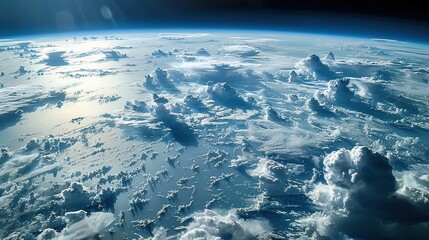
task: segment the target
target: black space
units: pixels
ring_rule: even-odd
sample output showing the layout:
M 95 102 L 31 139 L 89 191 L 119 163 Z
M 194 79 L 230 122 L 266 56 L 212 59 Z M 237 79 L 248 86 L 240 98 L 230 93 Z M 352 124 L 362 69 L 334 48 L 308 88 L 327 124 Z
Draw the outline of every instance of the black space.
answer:
M 0 0 L 0 36 L 5 36 L 19 34 L 32 34 L 64 31 L 102 29 L 117 29 L 135 27 L 222 27 L 272 29 L 283 29 L 303 31 L 312 31 L 373 36 L 403 36 L 424 40 L 429 40 L 429 15 L 423 1 L 341 0 L 318 1 L 314 0 L 218 0 L 214 1 L 210 0 Z M 68 12 L 73 18 L 73 23 L 64 25 L 58 19 L 58 13 Z M 114 20 L 102 18 L 101 11 L 102 6 L 107 6 L 111 10 Z

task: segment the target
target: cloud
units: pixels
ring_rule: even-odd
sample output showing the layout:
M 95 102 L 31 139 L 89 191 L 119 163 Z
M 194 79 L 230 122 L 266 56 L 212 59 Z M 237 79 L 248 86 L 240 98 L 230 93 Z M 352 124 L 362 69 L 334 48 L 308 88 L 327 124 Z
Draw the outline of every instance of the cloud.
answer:
M 34 154 L 26 155 L 16 155 L 12 157 L 2 157 L 2 161 L 0 166 L 0 178 L 3 184 L 4 183 L 10 181 L 23 174 L 24 172 L 22 171 L 28 171 L 28 169 L 30 169 L 32 165 L 36 164 L 39 159 L 39 154 L 35 153 Z M 3 159 L 5 159 L 4 163 Z
M 257 239 L 263 238 L 271 229 L 267 222 L 258 220 L 246 220 L 242 219 L 233 211 L 222 213 L 206 209 L 205 211 L 192 214 L 192 222 L 186 227 L 185 232 L 180 235 L 180 240 L 203 239 L 229 239 L 234 240 Z
M 256 168 L 249 170 L 249 174 L 254 177 L 258 179 L 260 183 L 260 187 L 267 192 L 269 196 L 284 195 L 289 195 L 300 194 L 301 192 L 300 186 L 295 183 L 292 179 L 296 179 L 297 176 L 304 172 L 304 165 L 290 164 L 285 165 L 270 159 L 264 158 L 260 158 Z
M 253 47 L 246 45 L 230 45 L 222 48 L 222 50 L 224 53 L 238 56 L 243 57 L 253 57 L 259 54 L 260 52 L 259 50 Z
M 374 73 L 373 78 L 377 80 L 384 80 L 388 81 L 393 79 L 392 78 L 396 75 L 390 71 L 386 69 L 380 69 L 382 70 L 378 70 Z
M 134 99 L 135 100 L 127 101 L 124 107 L 127 110 L 131 110 L 137 112 L 145 113 L 148 112 L 148 108 L 146 102 L 142 100 L 138 100 Z
M 314 134 L 303 129 L 300 129 L 295 126 L 283 126 L 271 121 L 261 120 L 250 120 L 247 122 L 248 128 L 248 139 L 253 144 L 259 148 L 257 149 L 264 152 L 267 154 L 282 154 L 300 156 L 306 152 L 317 147 L 322 138 L 321 134 Z
M 299 220 L 299 224 L 308 230 L 312 229 L 314 234 L 335 239 L 347 236 L 352 238 L 367 239 L 403 239 L 409 237 L 422 239 L 429 234 L 429 204 L 417 205 L 402 195 L 397 194 L 397 182 L 392 172 L 392 168 L 387 158 L 364 147 L 358 146 L 351 150 L 341 149 L 328 154 L 323 161 L 325 172 L 324 176 L 326 184 L 318 183 L 309 194 L 313 202 L 323 210 L 314 214 L 307 218 Z
M 64 101 L 65 97 L 65 93 L 62 91 L 58 91 L 46 88 L 40 85 L 20 85 L 12 87 L 0 88 L 0 129 L 16 124 L 17 120 L 21 117 L 22 113 L 28 111 L 32 111 L 36 108 L 44 105 L 50 103 L 56 103 L 60 101 Z
M 50 240 L 58 238 L 58 234 L 55 230 L 51 228 L 46 228 L 48 229 L 44 229 L 37 237 L 37 240 Z
M 119 61 L 117 60 L 124 58 L 128 58 L 127 54 L 123 54 L 118 51 L 110 50 L 112 51 L 106 51 L 102 52 L 105 54 L 107 60 Z
M 326 90 L 322 91 L 316 90 L 314 94 L 314 98 L 320 102 L 324 103 L 326 102 L 343 104 L 345 105 L 349 102 L 351 101 L 354 96 L 354 94 L 348 87 L 350 80 L 348 79 L 343 78 L 341 79 L 330 80 L 328 83 L 328 86 Z
M 197 50 L 196 55 L 199 56 L 210 56 L 210 53 L 203 48 L 201 48 Z
M 172 53 L 170 52 L 167 53 L 159 49 L 157 50 L 153 52 L 152 51 L 152 56 L 158 58 L 172 56 Z
M 149 75 L 145 76 L 145 81 L 144 79 L 143 85 L 149 90 L 155 90 L 164 89 L 170 91 L 176 92 L 178 90 L 175 86 L 171 77 L 177 77 L 178 73 L 174 71 L 170 74 L 166 71 L 158 67 Z
M 410 199 L 414 204 L 421 205 L 429 205 L 429 165 L 423 164 L 418 164 L 411 167 L 410 170 L 404 172 L 399 180 L 401 186 L 397 193 Z
M 329 117 L 333 117 L 336 115 L 333 113 L 323 105 L 321 105 L 317 99 L 313 97 L 310 98 L 310 99 L 306 101 L 305 106 L 306 104 L 307 109 L 314 113 L 318 114 L 320 116 Z
M 271 107 L 267 107 L 265 110 L 265 119 L 268 120 L 278 123 L 282 125 L 289 125 L 293 122 L 291 120 L 285 117 L 280 115 L 276 110 Z
M 169 102 L 165 98 L 161 98 L 154 93 L 153 98 L 156 104 L 152 112 L 157 121 L 162 122 L 166 127 L 170 129 L 170 131 L 174 138 L 177 142 L 184 146 L 198 146 L 198 141 L 196 137 L 193 129 L 185 123 L 180 121 L 173 115 L 170 112 L 165 106 L 165 101 Z
M 93 212 L 90 216 L 85 218 L 82 220 L 70 225 L 61 231 L 61 233 L 57 235 L 55 239 L 60 240 L 77 240 L 89 238 L 93 237 L 102 231 L 112 223 L 115 219 L 113 214 L 106 212 Z
M 201 99 L 197 96 L 187 95 L 184 99 L 183 104 L 189 108 L 190 109 L 194 110 L 198 112 L 203 112 L 207 111 L 207 108 Z
M 157 35 L 159 36 L 158 37 L 165 40 L 182 40 L 187 39 L 200 38 L 209 36 L 209 34 L 205 33 L 161 33 Z
M 252 108 L 252 104 L 242 98 L 238 93 L 235 88 L 226 83 L 216 83 L 214 84 L 209 86 L 207 90 L 207 94 L 211 95 L 212 99 L 220 103 L 225 106 L 232 108 L 240 108 L 245 109 Z
M 211 57 L 207 57 L 194 62 L 189 62 L 178 64 L 174 64 L 174 66 L 183 71 L 190 72 L 186 77 L 181 79 L 202 84 L 206 84 L 210 82 L 217 83 L 227 83 L 232 86 L 242 88 L 250 91 L 253 90 L 260 89 L 261 85 L 260 81 L 264 78 L 257 74 L 252 70 L 250 65 L 246 66 L 246 64 L 241 61 L 227 61 L 227 60 L 220 62 Z M 245 66 L 250 68 L 244 68 Z
M 71 212 L 67 212 L 65 213 L 65 217 L 67 221 L 68 224 L 70 225 L 78 222 L 81 221 L 86 218 L 87 212 L 83 210 L 79 210 L 77 211 Z
M 95 192 L 93 192 L 89 190 L 80 183 L 76 182 L 72 182 L 68 188 L 61 191 L 62 203 L 61 203 L 64 208 L 72 210 L 77 210 L 82 208 L 86 208 L 92 205 L 92 199 L 95 195 Z
M 335 61 L 335 57 L 333 53 L 332 52 L 328 52 L 325 56 L 324 58 L 327 60 Z
M 335 78 L 336 74 L 330 70 L 330 69 L 327 65 L 323 63 L 317 55 L 313 54 L 312 54 L 298 62 L 295 67 L 299 70 L 298 71 L 302 73 L 307 75 L 307 78 L 311 79 L 320 80 L 329 80 L 333 78 Z
M 413 100 L 394 94 L 389 90 L 385 90 L 383 86 L 376 84 L 367 83 L 363 84 L 367 87 L 372 88 L 364 93 L 370 93 L 378 96 L 372 97 L 371 101 L 367 101 L 361 96 L 352 91 L 350 86 L 350 79 L 346 78 L 341 78 L 328 81 L 328 88 L 322 91 L 318 90 L 314 91 L 314 97 L 319 103 L 325 107 L 328 105 L 334 105 L 346 108 L 358 112 L 364 113 L 384 121 L 389 121 L 400 118 L 395 111 L 391 111 L 392 107 L 399 110 L 396 106 L 401 106 L 401 108 L 408 108 L 408 112 L 413 113 L 418 112 L 418 107 L 419 103 L 411 104 Z M 378 104 L 379 102 L 383 102 L 392 106 L 382 108 L 383 104 Z M 362 80 L 357 83 L 361 86 Z M 374 100 L 376 104 L 372 104 Z
M 296 82 L 302 82 L 306 80 L 306 76 L 301 73 L 297 73 L 296 71 L 292 70 L 292 72 L 291 70 L 287 79 L 289 83 Z M 282 75 L 281 78 L 283 78 Z

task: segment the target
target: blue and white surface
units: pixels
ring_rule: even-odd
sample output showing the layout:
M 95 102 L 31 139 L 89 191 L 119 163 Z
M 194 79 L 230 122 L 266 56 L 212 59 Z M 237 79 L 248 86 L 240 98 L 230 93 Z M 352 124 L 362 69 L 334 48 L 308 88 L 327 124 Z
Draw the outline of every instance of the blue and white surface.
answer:
M 128 32 L 88 33 L 77 36 L 57 35 L 0 40 L 0 239 L 81 239 L 98 237 L 102 239 L 256 239 L 313 238 L 318 239 L 379 238 L 422 238 L 429 235 L 429 46 L 421 44 L 389 40 L 275 32 L 229 31 L 202 31 L 154 32 Z

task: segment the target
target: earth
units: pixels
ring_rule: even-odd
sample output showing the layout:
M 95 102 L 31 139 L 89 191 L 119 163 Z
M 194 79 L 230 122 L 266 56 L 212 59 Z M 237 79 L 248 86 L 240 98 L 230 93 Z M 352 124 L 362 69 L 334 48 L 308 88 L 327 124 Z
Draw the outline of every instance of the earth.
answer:
M 238 30 L 201 30 L 183 30 L 90 32 L 18 37 L 0 40 L 0 239 L 218 239 L 402 239 L 407 238 L 422 239 L 429 235 L 429 45 L 395 40 L 297 33 Z

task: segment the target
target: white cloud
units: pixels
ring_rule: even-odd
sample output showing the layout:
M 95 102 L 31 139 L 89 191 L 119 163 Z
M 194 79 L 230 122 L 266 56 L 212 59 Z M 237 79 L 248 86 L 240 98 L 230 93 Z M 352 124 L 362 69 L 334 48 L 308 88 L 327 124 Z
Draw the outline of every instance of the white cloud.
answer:
M 101 212 L 93 212 L 90 216 L 63 229 L 61 233 L 57 237 L 56 239 L 61 240 L 77 240 L 89 238 L 94 236 L 102 231 L 112 223 L 115 219 L 113 213 Z
M 196 38 L 200 38 L 209 36 L 209 34 L 205 33 L 161 33 L 157 35 L 164 40 L 179 40 Z
M 0 178 L 3 179 L 7 179 L 10 181 L 18 176 L 22 174 L 22 170 L 23 170 L 33 163 L 37 161 L 39 157 L 39 154 L 35 153 L 34 154 L 26 155 L 15 155 L 9 158 L 6 158 L 4 163 L 1 164 L 0 171 Z
M 196 55 L 199 56 L 210 56 L 210 53 L 206 50 L 203 48 L 201 48 L 197 50 Z
M 334 115 L 334 113 L 333 113 L 323 105 L 321 105 L 317 99 L 313 97 L 312 97 L 308 100 L 307 100 L 305 104 L 308 109 L 309 110 L 314 113 L 318 114 L 321 116 L 329 117 L 333 117 Z
M 297 73 L 297 72 L 293 70 L 291 71 L 290 72 L 288 78 L 288 82 L 292 83 L 293 82 L 304 82 L 302 81 L 306 80 L 306 76 L 301 73 Z
M 240 108 L 247 109 L 252 107 L 252 104 L 243 99 L 239 94 L 235 88 L 226 83 L 216 83 L 214 84 L 209 86 L 207 90 L 207 93 L 211 95 L 214 100 L 228 107 L 233 108 Z
M 314 134 L 304 129 L 293 126 L 283 126 L 271 121 L 259 120 L 250 120 L 247 122 L 248 128 L 248 137 L 251 142 L 256 144 L 259 150 L 269 154 L 290 154 L 300 156 L 309 148 L 317 146 L 324 138 L 323 133 Z
M 68 224 L 70 225 L 78 222 L 81 221 L 86 218 L 87 212 L 83 210 L 79 210 L 77 211 L 71 212 L 67 212 L 65 213 L 65 217 L 67 221 Z
M 286 117 L 283 116 L 279 114 L 276 110 L 271 107 L 267 107 L 265 110 L 265 119 L 268 120 L 284 125 L 288 125 L 292 124 L 292 121 Z
M 126 55 L 128 54 L 123 54 L 118 51 L 110 50 L 111 51 L 106 51 L 102 52 L 105 54 L 107 60 L 111 60 L 118 61 L 120 59 L 129 57 Z
M 300 194 L 302 190 L 300 186 L 293 181 L 299 175 L 304 172 L 304 165 L 290 164 L 284 165 L 273 160 L 265 158 L 260 158 L 256 168 L 249 170 L 249 174 L 254 177 L 258 179 L 260 183 L 260 187 L 267 192 L 269 196 L 282 195 L 289 195 Z
M 170 52 L 167 53 L 159 49 L 157 50 L 153 52 L 152 51 L 152 56 L 157 57 L 155 58 L 165 57 L 172 56 L 172 53 Z
M 312 54 L 298 62 L 295 67 L 297 68 L 299 72 L 307 75 L 307 78 L 318 80 L 329 80 L 333 78 L 335 78 L 335 73 L 331 71 L 328 65 L 324 64 L 317 55 L 313 54 Z
M 201 239 L 210 239 L 214 240 L 223 239 L 240 240 L 261 238 L 268 233 L 271 229 L 267 222 L 256 220 L 246 220 L 242 219 L 233 211 L 222 213 L 210 210 L 206 210 L 202 212 L 193 213 L 192 217 L 193 221 L 187 226 L 185 232 L 180 237 L 181 240 Z
M 54 229 L 50 228 L 46 228 L 48 229 L 44 229 L 37 237 L 37 240 L 49 240 L 54 239 L 58 237 L 58 234 Z
M 61 191 L 62 202 L 62 206 L 67 209 L 76 210 L 81 208 L 85 208 L 91 205 L 92 203 L 92 199 L 95 195 L 95 192 L 89 190 L 80 183 L 78 182 L 72 182 L 68 188 Z
M 406 197 L 400 197 L 397 193 L 397 183 L 387 158 L 364 147 L 358 146 L 351 150 L 341 149 L 328 154 L 323 161 L 325 172 L 326 184 L 317 184 L 308 196 L 323 210 L 304 219 L 299 220 L 298 224 L 312 234 L 333 238 L 338 238 L 342 233 L 352 238 L 377 238 L 402 239 L 407 236 L 413 236 L 417 239 L 429 234 L 429 204 L 416 205 Z M 355 227 L 359 224 L 359 230 Z
M 171 134 L 172 134 L 176 141 L 185 146 L 197 146 L 198 144 L 194 131 L 191 127 L 184 122 L 181 121 L 166 108 L 164 104 L 169 101 L 164 98 L 158 96 L 154 93 L 153 98 L 156 104 L 152 109 L 152 113 L 156 120 L 163 123 L 166 127 L 170 129 Z
M 330 80 L 328 83 L 328 87 L 326 90 L 322 91 L 316 90 L 314 94 L 314 98 L 318 100 L 319 102 L 324 103 L 328 102 L 333 103 L 347 104 L 354 97 L 354 93 L 350 90 L 348 86 L 351 80 L 347 79 L 336 79 L 334 80 Z
M 252 57 L 257 55 L 261 52 L 259 50 L 253 47 L 246 45 L 229 45 L 223 47 L 222 50 L 224 53 L 238 56 L 243 57 Z
M 143 84 L 148 90 L 152 90 L 163 89 L 170 91 L 177 91 L 177 90 L 171 78 L 172 75 L 167 72 L 167 71 L 162 69 L 158 67 L 149 75 L 146 75 Z M 173 77 L 175 73 L 176 72 L 173 72 Z

